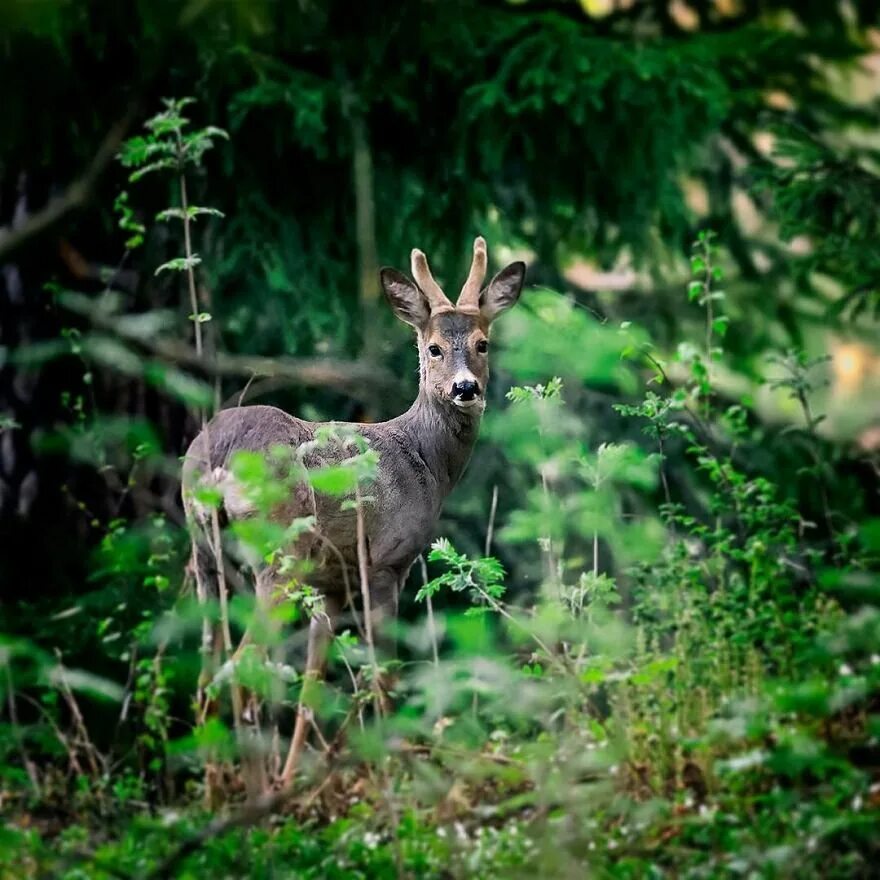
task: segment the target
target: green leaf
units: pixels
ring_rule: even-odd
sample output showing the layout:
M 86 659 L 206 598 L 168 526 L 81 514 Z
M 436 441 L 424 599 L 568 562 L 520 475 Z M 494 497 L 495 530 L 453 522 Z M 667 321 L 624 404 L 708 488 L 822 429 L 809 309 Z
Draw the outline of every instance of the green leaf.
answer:
M 66 687 L 73 691 L 84 693 L 88 695 L 120 703 L 124 695 L 124 689 L 116 683 L 108 679 L 83 670 L 66 668 L 59 665 L 49 670 L 49 680 L 55 686 Z
M 164 158 L 150 163 L 129 175 L 129 182 L 136 182 L 145 176 L 154 172 L 170 168 L 176 167 L 176 160 L 172 158 Z
M 140 376 L 142 372 L 142 360 L 136 353 L 112 337 L 95 334 L 84 337 L 82 344 L 83 354 L 110 369 L 129 376 Z
M 727 331 L 729 323 L 729 318 L 726 316 L 719 316 L 712 321 L 712 332 L 723 338 Z
M 324 494 L 337 496 L 346 494 L 353 491 L 357 485 L 358 480 L 355 471 L 350 467 L 342 465 L 332 465 L 308 471 L 309 481 L 315 490 Z
M 0 413 L 0 433 L 7 430 L 14 430 L 19 428 L 22 426 L 11 416 L 4 413 Z
M 864 547 L 871 551 L 880 552 L 880 519 L 875 518 L 867 521 L 862 524 L 859 530 L 859 537 Z
M 186 404 L 195 407 L 205 407 L 210 405 L 213 399 L 213 391 L 210 385 L 183 372 L 179 369 L 162 363 L 155 362 L 148 365 L 144 373 L 144 377 L 148 383 L 162 390 Z
M 178 219 L 182 220 L 187 219 L 193 220 L 198 217 L 205 215 L 223 218 L 226 215 L 218 209 L 207 207 L 190 206 L 185 213 L 182 208 L 169 208 L 159 212 L 156 216 L 157 221 L 166 222 L 172 219 Z
M 154 275 L 157 275 L 164 271 L 187 271 L 201 264 L 201 259 L 196 253 L 189 257 L 178 257 L 164 263 L 156 269 Z

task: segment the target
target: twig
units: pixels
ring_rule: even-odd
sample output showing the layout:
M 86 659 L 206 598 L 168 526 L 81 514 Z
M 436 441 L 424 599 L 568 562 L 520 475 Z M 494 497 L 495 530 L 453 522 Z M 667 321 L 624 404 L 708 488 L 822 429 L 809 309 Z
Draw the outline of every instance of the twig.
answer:
M 16 696 L 10 663 L 6 667 L 7 689 L 7 700 L 10 722 L 15 740 L 24 766 L 36 796 L 41 797 L 41 789 L 36 767 L 30 759 L 22 735 L 16 705 Z
M 372 673 L 372 683 L 376 699 L 377 711 L 381 717 L 382 711 L 382 697 L 378 677 L 378 664 L 375 649 L 370 591 L 369 589 L 367 549 L 360 488 L 356 485 L 356 527 L 358 562 L 361 593 L 364 610 L 367 651 Z
M 420 744 L 404 745 L 400 751 L 429 756 L 433 753 L 447 754 L 455 758 L 461 759 L 482 760 L 501 765 L 525 768 L 527 766 L 525 762 L 511 757 L 483 752 L 468 752 L 464 750 L 442 745 L 425 743 L 427 744 Z
M 493 491 L 488 524 L 485 542 L 484 556 L 490 556 L 494 532 L 495 519 L 497 510 L 498 496 L 498 486 L 497 483 L 493 485 Z
M 439 656 L 436 629 L 431 597 L 425 590 L 428 619 L 428 626 L 432 649 L 434 666 L 439 669 Z M 424 587 L 427 587 L 428 582 L 428 575 L 426 562 L 423 554 L 419 554 L 419 559 Z M 487 537 L 487 546 L 489 541 Z
M 539 647 L 547 654 L 550 661 L 556 665 L 564 672 L 569 672 L 564 664 L 551 650 L 541 638 L 507 611 L 503 604 L 499 602 L 485 591 L 479 584 L 474 583 L 473 587 L 487 603 L 498 613 L 532 638 Z
M 238 396 L 237 407 L 241 407 L 244 399 L 256 377 L 256 374 L 252 374 L 248 379 L 246 384 Z M 217 407 L 218 409 L 222 408 L 222 404 Z
M 343 555 L 334 542 L 324 535 L 317 529 L 312 529 L 311 533 L 327 546 L 336 557 L 340 565 L 345 593 L 346 603 L 350 609 L 355 626 L 360 636 L 365 639 L 365 634 L 364 629 L 361 624 L 359 616 L 354 605 L 348 573 L 348 566 Z
M 55 653 L 58 663 L 58 680 L 59 688 L 67 703 L 90 764 L 94 777 L 100 777 L 101 771 L 98 760 L 100 754 L 90 739 L 82 713 L 67 681 L 60 651 L 56 648 Z
M 319 726 L 316 721 L 313 712 L 309 718 L 312 727 L 318 739 L 325 754 L 329 753 L 331 747 L 322 733 Z
M 323 780 L 303 799 L 299 808 L 301 812 L 306 812 L 334 778 L 333 772 L 327 774 Z
M 368 655 L 371 667 L 371 679 L 376 702 L 376 712 L 380 725 L 384 714 L 383 696 L 379 681 L 379 672 L 375 649 L 368 577 L 367 547 L 360 489 L 358 484 L 355 488 L 356 498 L 356 522 L 358 561 L 366 630 Z M 386 768 L 380 767 L 379 771 L 383 784 L 381 789 L 388 811 L 391 826 L 397 872 L 399 878 L 404 878 L 402 851 L 398 834 L 399 818 L 390 785 L 390 778 Z
M 75 748 L 44 706 L 25 694 L 23 694 L 19 697 L 36 709 L 49 725 L 52 729 L 56 737 L 66 753 L 69 761 L 70 767 L 75 774 L 79 776 L 86 775 L 79 761 Z

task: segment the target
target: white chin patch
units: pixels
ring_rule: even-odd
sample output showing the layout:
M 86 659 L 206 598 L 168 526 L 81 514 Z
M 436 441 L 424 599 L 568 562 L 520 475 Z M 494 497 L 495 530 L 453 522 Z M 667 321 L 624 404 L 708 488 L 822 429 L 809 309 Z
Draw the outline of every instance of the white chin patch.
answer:
M 477 396 L 469 400 L 464 400 L 458 397 L 452 399 L 453 403 L 460 408 L 465 409 L 469 409 L 482 404 L 482 397 Z

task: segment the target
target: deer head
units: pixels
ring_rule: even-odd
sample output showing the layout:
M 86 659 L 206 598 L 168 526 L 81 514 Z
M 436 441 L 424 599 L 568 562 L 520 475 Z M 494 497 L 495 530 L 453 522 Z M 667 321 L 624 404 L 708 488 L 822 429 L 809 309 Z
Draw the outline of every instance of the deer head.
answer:
M 495 318 L 516 303 L 520 295 L 525 275 L 525 263 L 513 262 L 495 275 L 486 287 L 482 288 L 487 269 L 487 252 L 485 239 L 479 237 L 475 239 L 472 265 L 467 279 L 455 304 L 448 298 L 432 276 L 424 253 L 417 249 L 412 250 L 411 265 L 414 281 L 395 269 L 383 268 L 380 273 L 383 290 L 397 318 L 417 329 L 421 389 L 438 403 L 478 414 L 483 411 L 489 372 L 488 360 L 490 327 Z

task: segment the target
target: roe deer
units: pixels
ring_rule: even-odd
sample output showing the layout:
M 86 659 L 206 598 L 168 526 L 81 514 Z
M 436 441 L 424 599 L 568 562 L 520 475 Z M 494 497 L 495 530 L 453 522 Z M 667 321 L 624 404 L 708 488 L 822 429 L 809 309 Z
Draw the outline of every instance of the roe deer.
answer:
M 432 537 L 444 500 L 462 476 L 477 437 L 489 375 L 489 329 L 495 318 L 518 301 L 524 280 L 525 264 L 517 261 L 498 272 L 484 289 L 488 255 L 483 237 L 475 240 L 471 269 L 455 305 L 450 301 L 433 278 L 423 252 L 413 249 L 411 263 L 415 282 L 394 269 L 384 268 L 380 274 L 383 290 L 395 315 L 417 331 L 420 372 L 418 398 L 404 414 L 383 423 L 344 425 L 364 436 L 380 458 L 369 502 L 363 504 L 361 525 L 365 538 L 372 623 L 396 613 L 399 592 L 413 563 Z M 247 406 L 220 411 L 191 443 L 183 465 L 183 500 L 193 537 L 193 566 L 202 598 L 215 590 L 211 582 L 216 564 L 213 560 L 210 523 L 194 494 L 206 480 L 221 491 L 220 515 L 229 522 L 255 513 L 236 489 L 230 471 L 230 458 L 240 450 L 267 454 L 274 448 L 309 449 L 307 467 L 339 461 L 312 444 L 321 423 L 303 421 L 271 406 Z M 324 596 L 326 614 L 311 617 L 305 675 L 320 677 L 334 618 L 345 602 L 344 583 L 360 583 L 356 513 L 339 499 L 315 494 L 307 483 L 301 482 L 271 512 L 270 519 L 285 526 L 298 517 L 315 516 L 315 527 L 290 548 L 291 555 L 313 561 L 308 583 Z M 288 579 L 271 564 L 255 571 L 257 598 L 268 605 L 278 584 Z M 301 709 L 281 781 L 290 783 L 305 733 L 305 719 Z

